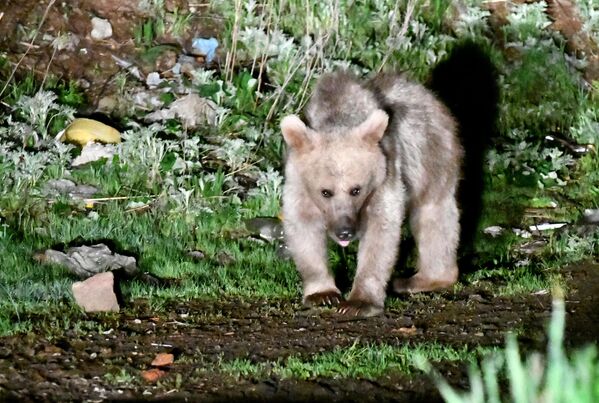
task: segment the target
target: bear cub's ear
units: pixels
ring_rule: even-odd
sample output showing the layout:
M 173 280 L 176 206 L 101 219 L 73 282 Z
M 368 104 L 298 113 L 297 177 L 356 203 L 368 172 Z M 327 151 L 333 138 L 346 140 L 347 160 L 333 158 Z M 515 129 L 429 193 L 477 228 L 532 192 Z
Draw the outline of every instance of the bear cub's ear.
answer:
M 292 149 L 299 151 L 306 149 L 310 145 L 311 141 L 308 131 L 309 130 L 301 119 L 295 115 L 288 115 L 281 122 L 281 130 L 286 144 Z
M 358 127 L 354 129 L 354 134 L 360 137 L 364 141 L 371 144 L 377 144 L 382 138 L 387 128 L 389 120 L 389 116 L 384 111 L 377 109 L 362 123 Z

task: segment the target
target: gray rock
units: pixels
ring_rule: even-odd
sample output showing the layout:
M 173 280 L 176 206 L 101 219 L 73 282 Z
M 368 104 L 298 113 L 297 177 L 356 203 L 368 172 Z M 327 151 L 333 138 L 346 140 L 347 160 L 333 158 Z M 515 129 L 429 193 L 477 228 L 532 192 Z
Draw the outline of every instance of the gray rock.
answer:
M 281 220 L 275 217 L 254 217 L 256 218 L 249 219 L 245 221 L 245 226 L 252 234 L 257 235 L 261 238 L 269 242 L 278 241 L 284 241 L 284 234 Z
M 114 275 L 110 272 L 96 274 L 84 281 L 73 283 L 72 290 L 76 303 L 87 312 L 118 312 L 120 309 L 115 291 Z
M 196 250 L 192 251 L 188 251 L 187 255 L 194 260 L 199 261 L 201 261 L 205 259 L 205 255 L 202 251 Z
M 146 85 L 151 88 L 154 88 L 158 86 L 163 80 L 158 72 L 152 72 L 147 75 L 146 80 Z
M 101 40 L 109 38 L 112 36 L 112 27 L 109 21 L 97 17 L 93 17 L 91 23 L 92 21 L 92 28 L 91 35 L 92 39 L 97 40 Z
M 599 209 L 586 209 L 584 212 L 584 217 L 583 215 L 584 222 L 591 224 L 599 224 Z
M 49 180 L 46 185 L 44 189 L 44 193 L 48 195 L 57 194 L 67 194 L 72 191 L 76 188 L 76 184 L 71 180 L 62 178 L 62 179 Z
M 74 199 L 84 199 L 92 197 L 98 191 L 95 187 L 88 185 L 77 185 L 72 180 L 64 179 L 49 180 L 44 187 L 43 194 L 48 197 L 57 197 L 61 195 L 67 195 Z
M 164 121 L 170 119 L 179 119 L 185 128 L 193 128 L 198 127 L 206 123 L 212 125 L 216 125 L 216 115 L 217 105 L 209 99 L 201 97 L 194 93 L 190 93 L 176 100 L 166 109 L 162 109 L 151 113 L 145 116 L 145 120 L 149 122 Z
M 87 278 L 96 274 L 113 270 L 122 269 L 127 273 L 131 275 L 135 274 L 138 269 L 136 265 L 136 261 L 134 257 L 121 255 L 113 252 L 104 244 L 96 244 L 98 245 L 73 247 L 67 249 L 65 253 L 51 249 L 46 250 L 44 253 L 45 262 L 64 266 L 81 278 Z

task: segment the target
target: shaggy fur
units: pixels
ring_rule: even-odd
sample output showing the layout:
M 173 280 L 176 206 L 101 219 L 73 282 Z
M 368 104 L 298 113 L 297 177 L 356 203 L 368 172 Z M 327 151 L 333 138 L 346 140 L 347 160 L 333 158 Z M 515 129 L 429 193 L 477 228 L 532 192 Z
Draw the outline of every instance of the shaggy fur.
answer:
M 285 117 L 280 125 L 288 148 L 283 199 L 284 228 L 287 244 L 303 281 L 305 305 L 340 304 L 339 312 L 346 314 L 370 316 L 383 312 L 387 285 L 397 258 L 402 223 L 408 209 L 410 223 L 418 248 L 417 274 L 407 279 L 394 281 L 394 289 L 399 292 L 415 292 L 433 290 L 452 285 L 457 279 L 456 252 L 459 234 L 459 217 L 455 193 L 459 174 L 462 151 L 455 134 L 456 126 L 447 109 L 425 88 L 398 75 L 380 75 L 364 83 L 345 71 L 326 75 L 321 78 L 305 111 L 307 125 L 295 115 Z M 359 238 L 358 265 L 352 289 L 345 302 L 327 265 L 326 240 L 327 235 L 343 246 Z

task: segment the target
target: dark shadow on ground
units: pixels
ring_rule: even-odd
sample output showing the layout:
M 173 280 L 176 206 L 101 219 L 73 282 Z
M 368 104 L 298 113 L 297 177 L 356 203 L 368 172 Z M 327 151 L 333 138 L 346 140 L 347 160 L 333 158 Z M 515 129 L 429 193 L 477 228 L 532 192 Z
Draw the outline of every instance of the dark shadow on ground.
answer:
M 458 199 L 461 211 L 461 229 L 459 254 L 461 272 L 473 271 L 473 244 L 475 240 L 483 207 L 482 197 L 484 190 L 484 166 L 486 153 L 497 131 L 499 92 L 497 71 L 486 51 L 479 45 L 470 40 L 454 47 L 446 58 L 434 68 L 428 85 L 448 107 L 459 124 L 459 136 L 464 149 L 464 156 L 462 176 L 458 192 Z

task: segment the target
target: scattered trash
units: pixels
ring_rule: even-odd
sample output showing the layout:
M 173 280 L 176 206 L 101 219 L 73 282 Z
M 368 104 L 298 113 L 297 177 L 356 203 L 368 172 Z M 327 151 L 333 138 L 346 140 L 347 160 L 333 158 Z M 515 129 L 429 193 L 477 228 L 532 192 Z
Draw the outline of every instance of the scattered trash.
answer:
M 67 195 L 74 199 L 86 199 L 91 197 L 99 190 L 94 187 L 89 185 L 79 185 L 68 179 L 61 179 L 49 180 L 44 187 L 43 194 L 47 197 L 57 197 L 63 195 Z
M 152 360 L 151 366 L 156 367 L 161 367 L 170 366 L 174 361 L 174 355 L 170 353 L 160 353 L 158 354 L 157 354 L 153 361 Z
M 280 219 L 276 217 L 256 217 L 245 221 L 246 228 L 253 234 L 269 242 L 278 241 L 282 241 L 284 238 L 284 233 L 282 223 Z
M 172 344 L 158 343 L 151 343 L 151 346 L 157 347 L 161 347 L 172 348 L 173 346 Z M 157 319 L 156 322 L 158 321 Z
M 161 378 L 166 375 L 166 372 L 157 368 L 154 368 L 141 372 L 141 375 L 144 380 L 150 383 L 154 383 L 158 381 Z
M 488 227 L 483 230 L 484 234 L 490 235 L 490 236 L 494 238 L 500 236 L 504 231 L 504 229 L 502 227 L 498 226 L 492 226 Z
M 194 38 L 192 41 L 192 54 L 204 56 L 206 62 L 209 63 L 214 59 L 218 43 L 217 39 L 212 37 L 207 39 L 205 38 Z
M 87 312 L 118 312 L 120 309 L 115 291 L 115 287 L 114 276 L 112 272 L 98 273 L 84 281 L 76 282 L 72 285 L 72 290 L 74 298 L 77 304 Z
M 72 247 L 67 249 L 65 253 L 51 249 L 46 250 L 43 254 L 38 256 L 38 259 L 44 263 L 50 263 L 60 265 L 65 267 L 78 276 L 82 278 L 87 278 L 96 274 L 119 269 L 123 269 L 127 274 L 132 275 L 136 274 L 137 270 L 136 261 L 134 257 L 121 255 L 113 252 L 104 244 L 96 244 L 98 245 Z
M 566 225 L 568 224 L 566 223 L 542 223 L 544 224 L 533 225 L 529 226 L 529 230 L 532 231 L 544 231 L 557 229 L 561 228 Z
M 101 144 L 94 142 L 90 142 L 83 146 L 82 150 L 80 155 L 75 158 L 71 163 L 71 166 L 76 167 L 84 165 L 91 162 L 97 161 L 104 158 L 111 161 L 116 151 L 114 145 L 110 144 Z
M 91 21 L 92 25 L 91 38 L 95 40 L 103 40 L 111 37 L 113 32 L 112 31 L 112 27 L 109 21 L 97 17 L 93 17 Z
M 121 139 L 119 131 L 103 123 L 92 119 L 82 118 L 78 118 L 73 121 L 65 130 L 58 133 L 57 137 L 60 141 L 74 143 L 83 146 L 90 142 L 111 143 L 120 143 Z
M 193 128 L 207 123 L 211 125 L 216 124 L 216 112 L 217 106 L 213 101 L 201 97 L 193 92 L 171 103 L 169 108 L 156 111 L 145 116 L 145 120 L 150 122 L 161 121 L 178 118 L 182 123 L 185 128 Z

